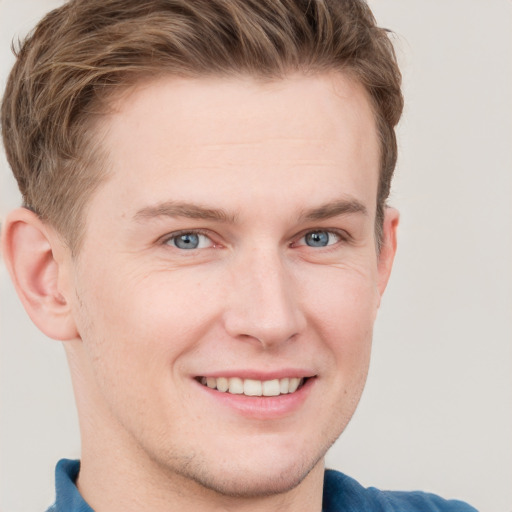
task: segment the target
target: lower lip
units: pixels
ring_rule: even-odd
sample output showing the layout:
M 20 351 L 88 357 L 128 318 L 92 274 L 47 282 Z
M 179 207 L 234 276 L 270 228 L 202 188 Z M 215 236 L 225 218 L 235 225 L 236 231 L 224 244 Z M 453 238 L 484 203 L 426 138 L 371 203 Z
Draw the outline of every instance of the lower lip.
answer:
M 300 409 L 306 400 L 314 385 L 316 378 L 308 378 L 304 385 L 299 389 L 293 393 L 270 397 L 265 397 L 261 396 L 253 397 L 240 394 L 232 394 L 215 390 L 196 382 L 208 397 L 244 416 L 253 419 L 277 419 L 285 417 Z

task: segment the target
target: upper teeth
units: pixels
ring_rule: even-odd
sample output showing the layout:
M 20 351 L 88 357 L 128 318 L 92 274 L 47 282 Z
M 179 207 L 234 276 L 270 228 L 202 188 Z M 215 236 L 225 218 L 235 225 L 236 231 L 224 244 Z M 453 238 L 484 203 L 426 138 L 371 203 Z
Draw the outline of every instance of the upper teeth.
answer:
M 202 384 L 222 392 L 228 392 L 232 394 L 243 394 L 249 396 L 277 396 L 281 394 L 286 394 L 295 392 L 302 383 L 304 379 L 300 378 L 288 378 L 268 380 L 264 381 L 249 379 L 243 379 L 236 377 L 229 378 L 221 377 L 204 377 L 200 379 Z

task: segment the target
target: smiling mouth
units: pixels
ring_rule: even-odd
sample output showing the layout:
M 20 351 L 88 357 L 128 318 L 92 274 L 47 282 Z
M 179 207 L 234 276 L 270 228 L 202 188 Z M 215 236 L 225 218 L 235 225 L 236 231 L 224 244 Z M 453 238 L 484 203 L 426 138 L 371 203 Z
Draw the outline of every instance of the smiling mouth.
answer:
M 263 381 L 251 379 L 244 379 L 236 377 L 226 378 L 228 377 L 198 377 L 196 380 L 206 387 L 222 392 L 253 397 L 257 397 L 266 396 L 271 397 L 294 393 L 302 387 L 308 379 L 307 377 L 301 378 L 297 377 L 277 379 Z

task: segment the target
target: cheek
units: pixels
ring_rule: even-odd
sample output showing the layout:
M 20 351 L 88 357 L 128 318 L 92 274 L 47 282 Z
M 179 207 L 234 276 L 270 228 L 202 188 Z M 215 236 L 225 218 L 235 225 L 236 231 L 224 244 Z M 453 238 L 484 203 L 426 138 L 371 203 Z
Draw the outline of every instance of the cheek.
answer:
M 309 314 L 309 324 L 319 334 L 323 349 L 327 357 L 326 364 L 333 379 L 338 398 L 344 401 L 357 402 L 365 382 L 370 358 L 373 326 L 378 304 L 378 294 L 374 281 L 366 275 L 336 269 L 322 287 L 317 287 L 313 296 L 317 298 L 310 301 Z
M 346 268 L 334 268 L 322 276 L 318 275 L 308 281 L 303 289 L 302 294 L 312 317 L 323 326 L 322 330 L 330 331 L 329 339 L 340 342 L 344 345 L 354 343 L 359 339 L 371 337 L 374 322 L 379 302 L 379 296 L 374 276 L 370 273 L 359 272 Z
M 318 349 L 324 349 L 325 381 L 330 392 L 321 407 L 318 417 L 332 418 L 325 424 L 322 434 L 323 438 L 335 440 L 346 427 L 353 415 L 362 394 L 367 376 L 370 359 L 373 325 L 377 303 L 375 287 L 372 282 L 360 275 L 340 273 L 331 279 L 327 290 L 315 301 L 312 316 L 315 330 L 320 333 L 321 344 Z
M 121 279 L 115 272 L 89 278 L 86 285 L 80 287 L 79 303 L 80 331 L 93 358 L 102 360 L 104 365 L 110 365 L 110 371 L 120 374 L 131 373 L 133 378 L 143 374 L 148 381 L 163 371 L 169 372 L 169 367 L 185 351 L 191 350 L 211 324 L 210 320 L 214 317 L 214 295 L 208 287 L 208 282 L 201 278 L 192 279 L 193 273 L 183 275 L 177 272 L 168 271 L 142 275 L 132 274 Z M 102 283 L 101 286 L 90 286 L 91 282 Z

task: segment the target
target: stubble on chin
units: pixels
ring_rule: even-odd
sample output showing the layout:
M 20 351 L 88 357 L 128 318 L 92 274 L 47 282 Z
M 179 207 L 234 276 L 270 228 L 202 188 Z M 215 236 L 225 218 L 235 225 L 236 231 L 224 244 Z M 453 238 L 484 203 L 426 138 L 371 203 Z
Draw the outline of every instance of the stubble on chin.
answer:
M 287 468 L 276 474 L 272 469 L 272 463 L 261 470 L 250 471 L 236 466 L 236 454 L 233 454 L 233 463 L 227 466 L 222 464 L 216 465 L 206 463 L 200 455 L 196 454 L 185 457 L 169 457 L 166 462 L 158 461 L 161 468 L 167 475 L 168 483 L 178 495 L 184 497 L 189 493 L 197 497 L 198 493 L 218 497 L 223 499 L 244 500 L 262 499 L 276 497 L 280 495 L 284 497 L 302 484 L 312 472 L 319 472 L 323 475 L 325 454 L 339 436 L 332 436 L 316 455 L 311 457 L 307 460 L 298 460 L 290 461 Z

